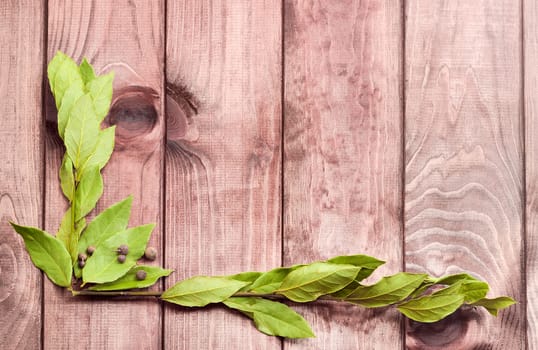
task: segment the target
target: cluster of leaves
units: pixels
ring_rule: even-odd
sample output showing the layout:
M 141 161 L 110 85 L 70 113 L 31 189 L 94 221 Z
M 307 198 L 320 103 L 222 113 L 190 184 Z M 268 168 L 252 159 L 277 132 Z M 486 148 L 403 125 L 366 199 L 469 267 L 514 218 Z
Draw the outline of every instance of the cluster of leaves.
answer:
M 113 73 L 97 76 L 89 63 L 84 59 L 79 66 L 69 57 L 60 52 L 52 60 L 48 67 L 48 78 L 58 112 L 58 132 L 66 148 L 59 173 L 61 189 L 69 204 L 55 237 L 40 229 L 12 224 L 14 228 L 23 238 L 34 264 L 45 272 L 49 279 L 59 286 L 72 288 L 73 279 L 81 281 L 83 286 L 90 282 L 92 290 L 111 290 L 146 287 L 152 285 L 161 277 L 169 275 L 172 271 L 153 266 L 138 265 L 137 261 L 142 257 L 154 226 L 151 224 L 127 228 L 131 210 L 132 196 L 113 205 L 98 215 L 88 224 L 86 217 L 95 207 L 103 192 L 103 182 L 101 171 L 111 156 L 114 146 L 115 127 L 101 128 L 102 123 L 109 111 L 112 97 Z M 130 250 L 123 262 L 118 261 L 117 249 L 120 245 L 127 245 Z M 146 271 L 145 278 L 141 280 L 135 279 L 138 270 Z M 92 247 L 91 254 L 87 247 Z
M 247 272 L 225 277 L 211 277 L 199 276 L 180 282 L 162 294 L 161 298 L 166 301 L 189 307 L 202 307 L 210 303 L 222 303 L 230 308 L 238 310 L 254 320 L 256 327 L 263 333 L 290 338 L 301 338 L 314 336 L 313 332 L 302 317 L 286 305 L 273 299 L 286 299 L 299 303 L 313 302 L 319 299 L 344 302 L 368 308 L 376 308 L 394 306 L 404 315 L 416 321 L 429 323 L 441 320 L 454 312 L 463 305 L 482 306 L 493 315 L 497 315 L 498 311 L 513 304 L 514 300 L 508 297 L 485 298 L 489 289 L 488 284 L 464 273 L 445 276 L 440 278 L 433 278 L 426 274 L 400 272 L 391 276 L 384 277 L 375 284 L 365 285 L 360 283 L 384 262 L 367 255 L 337 256 L 328 260 L 309 264 L 277 268 L 267 272 Z
M 62 53 L 58 53 L 49 64 L 48 73 L 50 84 L 58 110 L 58 131 L 66 149 L 60 171 L 61 188 L 70 205 L 55 236 L 37 228 L 12 224 L 15 230 L 22 236 L 33 263 L 47 274 L 49 279 L 58 286 L 70 288 L 74 295 L 118 295 L 118 291 L 149 287 L 162 277 L 168 276 L 172 271 L 158 267 L 140 264 L 154 225 L 150 224 L 127 229 L 133 199 L 129 197 L 104 210 L 88 224 L 86 217 L 94 208 L 103 191 L 103 182 L 100 172 L 110 158 L 114 145 L 114 127 L 102 129 L 101 125 L 110 108 L 113 74 L 96 76 L 90 64 L 85 60 L 79 65 Z M 282 299 L 300 303 L 308 303 L 320 299 L 337 301 L 369 308 L 395 306 L 403 315 L 420 322 L 436 322 L 451 314 L 463 305 L 482 306 L 494 316 L 498 311 L 513 304 L 514 300 L 508 297 L 486 298 L 489 288 L 488 284 L 464 273 L 435 278 L 426 274 L 402 272 L 383 278 L 373 285 L 362 284 L 384 261 L 365 255 L 339 256 L 339 257 L 309 264 L 281 267 L 265 272 L 246 272 L 228 276 L 198 276 L 179 282 L 158 295 L 163 301 L 187 307 L 203 307 L 212 303 L 220 303 L 253 319 L 256 327 L 265 334 L 293 338 L 302 338 L 315 336 L 307 322 L 287 305 L 276 300 Z M 117 249 L 121 246 L 128 246 L 128 253 L 119 260 Z M 156 295 L 137 292 L 129 292 L 133 295 Z

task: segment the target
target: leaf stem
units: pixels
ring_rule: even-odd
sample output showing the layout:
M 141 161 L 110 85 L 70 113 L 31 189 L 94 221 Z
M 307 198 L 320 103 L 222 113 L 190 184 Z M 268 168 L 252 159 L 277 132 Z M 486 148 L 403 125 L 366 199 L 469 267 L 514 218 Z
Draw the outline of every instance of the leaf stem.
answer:
M 109 297 L 123 296 L 146 297 L 160 297 L 163 292 L 161 291 L 103 291 L 81 290 L 72 290 L 72 296 L 86 296 Z M 269 293 L 265 294 L 256 293 L 248 292 L 238 292 L 231 297 L 255 297 L 272 299 L 283 300 L 290 300 L 282 295 Z M 317 301 L 332 301 L 343 302 L 343 300 L 327 295 L 318 298 Z
M 125 296 L 149 297 L 160 297 L 163 293 L 160 291 L 103 291 L 81 290 L 77 291 L 73 289 L 72 294 L 74 296 L 95 296 L 102 297 Z

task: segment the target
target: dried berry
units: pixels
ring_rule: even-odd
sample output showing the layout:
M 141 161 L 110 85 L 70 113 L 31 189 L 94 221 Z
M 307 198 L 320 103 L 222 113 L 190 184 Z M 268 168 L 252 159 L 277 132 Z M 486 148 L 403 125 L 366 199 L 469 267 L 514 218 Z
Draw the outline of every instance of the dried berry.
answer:
M 143 280 L 145 279 L 147 275 L 146 271 L 142 270 L 138 270 L 136 273 L 136 279 L 139 280 Z
M 117 259 L 119 263 L 124 263 L 126 260 L 126 255 L 122 254 L 118 255 Z
M 147 260 L 153 261 L 156 259 L 157 255 L 157 250 L 153 247 L 149 247 L 145 249 L 144 256 Z
M 86 254 L 82 253 L 79 253 L 78 256 L 78 260 L 81 261 L 85 261 L 87 258 Z
M 85 260 L 79 260 L 78 263 L 79 268 L 83 268 L 85 265 Z
M 120 245 L 117 249 L 117 253 L 121 255 L 127 255 L 129 250 L 127 245 L 125 244 Z
M 86 251 L 88 255 L 92 255 L 95 251 L 95 246 L 90 245 L 90 246 L 87 247 Z

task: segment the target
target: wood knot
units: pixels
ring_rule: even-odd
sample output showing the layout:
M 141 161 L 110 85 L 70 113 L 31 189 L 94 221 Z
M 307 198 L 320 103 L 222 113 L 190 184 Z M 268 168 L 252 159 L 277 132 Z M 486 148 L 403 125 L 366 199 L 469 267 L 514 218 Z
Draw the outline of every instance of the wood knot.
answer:
M 441 321 L 431 323 L 422 323 L 411 320 L 407 320 L 407 334 L 408 336 L 407 349 L 411 350 L 432 349 L 446 349 L 448 345 L 452 349 L 459 349 L 459 346 L 464 344 L 470 321 L 479 316 L 470 308 L 461 308 Z
M 155 105 L 158 98 L 158 93 L 151 88 L 138 86 L 128 86 L 115 92 L 114 97 L 107 119 L 108 125 L 116 125 L 116 136 L 121 139 L 128 139 L 150 133 L 158 122 L 158 113 Z

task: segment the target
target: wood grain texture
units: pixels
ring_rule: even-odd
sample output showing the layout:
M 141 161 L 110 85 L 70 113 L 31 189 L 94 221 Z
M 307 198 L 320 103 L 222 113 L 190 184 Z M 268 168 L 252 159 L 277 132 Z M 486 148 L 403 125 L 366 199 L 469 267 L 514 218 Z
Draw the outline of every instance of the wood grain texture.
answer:
M 287 0 L 285 10 L 285 75 L 284 172 L 284 264 L 304 263 L 346 254 L 369 254 L 388 261 L 371 280 L 402 269 L 401 245 L 402 234 L 401 219 L 402 134 L 401 75 L 402 14 L 400 1 L 311 1 Z M 300 308 L 318 337 L 311 340 L 285 342 L 285 349 L 397 349 L 402 347 L 400 319 L 394 309 L 377 312 L 344 305 L 325 304 Z
M 490 295 L 510 295 L 521 301 L 524 297 L 521 274 L 523 166 L 521 108 L 521 7 L 512 1 L 446 1 L 412 0 L 406 2 L 406 41 L 405 198 L 405 262 L 409 271 L 425 271 L 433 275 L 466 271 L 488 282 L 491 287 Z M 502 312 L 496 319 L 482 311 L 458 314 L 448 322 L 430 327 L 413 324 L 408 327 L 407 348 L 414 349 L 524 349 L 524 311 L 521 304 Z
M 237 0 L 215 1 L 169 1 L 167 8 L 167 85 L 173 91 L 167 104 L 168 140 L 166 167 L 166 265 L 177 270 L 167 281 L 167 286 L 181 279 L 200 274 L 230 274 L 248 270 L 266 270 L 281 264 L 280 198 L 281 86 L 281 1 L 246 1 Z M 167 305 L 165 309 L 165 349 L 280 349 L 280 339 L 258 333 L 249 320 L 235 312 L 217 308 L 203 311 L 190 311 Z
M 116 145 L 114 153 L 104 172 L 104 194 L 98 205 L 98 212 L 132 193 L 134 197 L 130 226 L 153 222 L 158 224 L 149 243 L 161 252 L 162 172 L 164 157 L 164 122 L 161 111 L 164 81 L 164 1 L 76 1 L 68 2 L 51 0 L 49 4 L 48 52 L 49 60 L 58 49 L 80 61 L 85 55 L 99 73 L 111 70 L 115 72 L 113 108 L 104 123 L 116 125 Z M 67 349 L 81 348 L 134 349 L 159 349 L 162 343 L 161 306 L 155 301 L 88 300 L 71 298 L 67 292 L 46 283 L 45 310 L 44 348 Z M 46 227 L 53 232 L 57 230 L 66 202 L 60 193 L 57 173 L 63 151 L 59 145 L 54 124 L 47 135 Z M 54 111 L 48 111 L 48 120 L 54 121 Z
M 3 349 L 38 349 L 41 345 L 41 320 L 42 280 L 41 273 L 34 268 L 24 246 L 23 240 L 13 230 L 8 222 L 13 221 L 22 225 L 42 226 L 43 195 L 42 92 L 44 9 L 44 1 L 11 1 L 0 4 L 0 101 L 0 115 L 2 119 L 2 127 L 0 133 L 0 176 L 2 183 L 0 190 L 0 345 Z M 33 25 L 28 27 L 30 20 Z
M 527 326 L 527 342 L 528 350 L 538 350 L 538 218 L 538 138 L 538 106 L 536 98 L 538 94 L 538 51 L 538 4 L 534 1 L 525 0 L 523 10 L 524 65 L 525 128 L 526 186 L 526 259 L 525 263 L 527 292 L 526 296 Z

